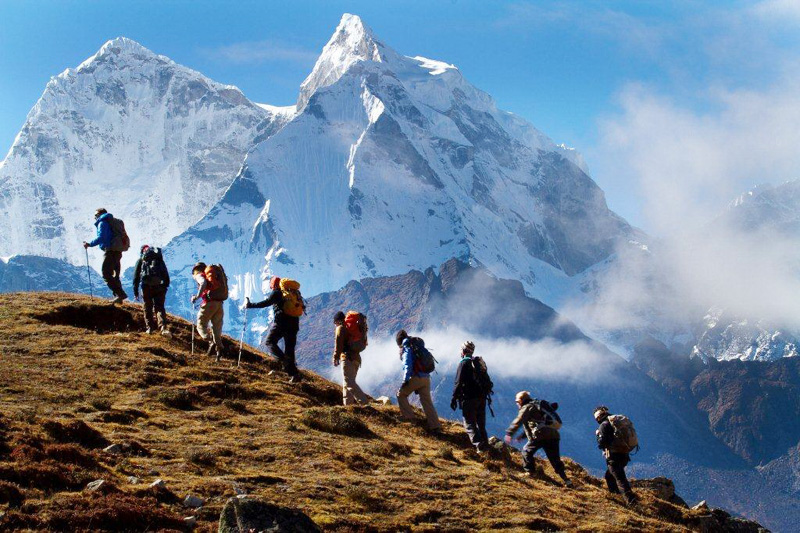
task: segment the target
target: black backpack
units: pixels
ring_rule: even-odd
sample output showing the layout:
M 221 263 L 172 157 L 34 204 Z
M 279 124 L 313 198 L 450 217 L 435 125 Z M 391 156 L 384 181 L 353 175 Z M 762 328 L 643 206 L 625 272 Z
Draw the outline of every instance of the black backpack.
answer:
M 435 366 L 437 362 L 430 351 L 426 347 L 423 339 L 416 337 L 411 337 L 410 342 L 414 356 L 413 366 L 414 372 L 427 373 L 431 373 L 435 370 Z
M 493 383 L 488 373 L 487 365 L 481 357 L 471 357 L 471 363 L 473 371 L 473 377 L 479 388 L 484 396 L 489 399 L 493 392 Z
M 165 284 L 168 277 L 168 271 L 160 248 L 149 248 L 142 256 L 141 277 L 143 285 L 152 286 L 159 286 Z
M 557 412 L 558 407 L 558 403 L 556 402 L 551 403 L 545 400 L 535 399 L 533 402 L 536 408 L 542 413 L 543 417 L 542 425 L 548 427 L 558 430 L 562 427 L 562 420 L 560 416 Z

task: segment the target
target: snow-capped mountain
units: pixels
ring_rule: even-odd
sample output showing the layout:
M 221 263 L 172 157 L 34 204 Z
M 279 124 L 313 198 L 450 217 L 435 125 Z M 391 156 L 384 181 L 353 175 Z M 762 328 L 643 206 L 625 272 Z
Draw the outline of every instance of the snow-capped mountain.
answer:
M 470 85 L 454 65 L 419 57 L 404 57 L 379 41 L 357 16 L 345 15 L 301 88 L 297 104 L 298 113 L 281 130 L 248 153 L 243 168 L 220 202 L 201 220 L 168 246 L 169 262 L 186 267 L 199 258 L 224 261 L 236 299 L 261 295 L 267 275 L 275 274 L 299 279 L 307 295 L 340 288 L 350 280 L 435 267 L 453 257 L 486 267 L 497 276 L 521 280 L 530 294 L 553 306 L 579 290 L 574 275 L 609 257 L 618 243 L 638 236 L 638 232 L 608 209 L 603 193 L 588 175 L 577 153 L 558 145 L 521 118 L 498 109 L 490 96 Z
M 112 295 L 103 282 L 100 273 L 94 270 L 87 272 L 86 266 L 81 267 L 73 265 L 61 260 L 37 256 L 14 256 L 7 258 L 0 258 L 0 293 L 13 292 L 29 292 L 52 291 L 91 294 L 97 297 L 106 298 Z
M 63 259 L 79 264 L 85 261 L 80 242 L 94 236 L 92 213 L 101 205 L 123 220 L 135 246 L 145 242 L 163 245 L 205 215 L 222 196 L 237 173 L 247 150 L 279 129 L 294 112 L 294 108 L 273 108 L 250 103 L 236 87 L 219 84 L 124 37 L 107 42 L 98 52 L 75 69 L 69 69 L 51 79 L 0 167 L 0 255 L 31 254 Z M 133 254 L 125 254 L 125 264 L 133 263 Z

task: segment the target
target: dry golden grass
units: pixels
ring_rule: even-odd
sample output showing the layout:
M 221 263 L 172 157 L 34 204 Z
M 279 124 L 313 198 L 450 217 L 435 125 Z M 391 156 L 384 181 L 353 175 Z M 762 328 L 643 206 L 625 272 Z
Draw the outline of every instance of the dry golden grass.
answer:
M 433 438 L 419 425 L 402 422 L 395 406 L 340 407 L 340 387 L 310 373 L 299 387 L 290 385 L 276 363 L 249 349 L 241 368 L 232 366 L 236 342 L 227 339 L 228 358 L 215 365 L 200 342 L 194 359 L 190 354 L 190 325 L 173 318 L 174 339 L 144 335 L 140 308 L 133 305 L 114 307 L 71 294 L 17 294 L 0 296 L 0 513 L 0 529 L 183 529 L 182 517 L 197 514 L 199 531 L 215 531 L 222 505 L 237 489 L 303 511 L 328 531 L 473 531 L 477 530 L 684 531 L 698 527 L 697 515 L 644 493 L 638 509 L 628 509 L 576 464 L 566 460 L 576 488 L 570 491 L 551 481 L 526 478 L 515 456 L 511 462 L 482 459 L 470 449 L 460 425 L 446 422 L 443 434 Z M 207 500 L 199 513 L 182 508 L 180 501 L 190 493 Z M 87 493 L 81 489 L 93 479 L 105 479 L 110 487 L 103 494 Z M 105 442 L 123 444 L 123 456 L 102 452 Z M 165 492 L 146 488 L 157 477 L 167 482 Z M 132 486 L 128 477 L 137 476 L 142 482 Z M 544 471 L 555 477 L 547 464 Z

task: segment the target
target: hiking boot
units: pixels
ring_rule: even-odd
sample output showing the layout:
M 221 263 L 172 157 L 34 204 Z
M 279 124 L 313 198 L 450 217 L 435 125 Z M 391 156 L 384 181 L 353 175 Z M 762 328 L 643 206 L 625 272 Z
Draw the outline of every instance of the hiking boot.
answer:
M 303 379 L 300 374 L 296 374 L 296 375 L 291 376 L 288 381 L 291 384 L 296 384 L 302 382 Z
M 210 357 L 215 351 L 216 347 L 215 343 L 210 343 L 206 353 L 206 356 Z
M 568 480 L 564 480 L 564 486 L 567 488 L 574 488 L 574 485 L 571 480 L 567 479 Z
M 634 506 L 638 504 L 638 499 L 634 493 L 629 491 L 629 492 L 624 492 L 623 497 L 625 504 L 629 507 Z
M 168 330 L 166 326 L 161 328 L 161 335 L 167 338 L 172 338 L 172 333 Z
M 149 326 L 147 329 L 146 327 L 145 333 L 148 335 L 152 334 L 153 332 L 151 328 Z
M 111 300 L 111 303 L 114 304 L 121 304 L 124 300 L 124 298 L 120 296 L 117 296 Z

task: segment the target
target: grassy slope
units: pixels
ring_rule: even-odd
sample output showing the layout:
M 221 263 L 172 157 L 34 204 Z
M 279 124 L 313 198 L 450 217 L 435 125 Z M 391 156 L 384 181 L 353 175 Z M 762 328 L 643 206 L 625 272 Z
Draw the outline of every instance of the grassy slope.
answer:
M 429 437 L 421 426 L 400 422 L 396 406 L 341 408 L 339 387 L 310 373 L 300 388 L 289 385 L 273 361 L 251 350 L 241 368 L 232 368 L 229 359 L 218 365 L 203 355 L 203 342 L 193 359 L 190 354 L 190 328 L 186 322 L 176 320 L 174 340 L 142 334 L 141 309 L 132 305 L 114 308 L 77 295 L 51 294 L 0 294 L 0 481 L 0 512 L 11 499 L 13 504 L 0 519 L 0 527 L 43 529 L 126 527 L 134 528 L 182 528 L 182 517 L 197 514 L 199 530 L 214 531 L 221 508 L 235 486 L 279 504 L 300 508 L 327 530 L 397 530 L 556 529 L 598 531 L 682 531 L 698 525 L 696 512 L 672 506 L 643 491 L 641 508 L 630 511 L 578 465 L 566 461 L 577 488 L 569 491 L 550 481 L 528 479 L 519 468 L 517 456 L 512 463 L 478 458 L 468 447 L 461 426 L 449 422 L 442 437 Z M 309 427 L 303 420 L 313 408 L 316 418 L 344 416 L 338 425 L 366 423 L 364 436 L 344 436 Z M 105 454 L 86 429 L 78 426 L 72 436 L 64 428 L 82 419 L 111 443 L 127 443 L 126 457 Z M 82 492 L 85 482 L 100 478 L 115 485 L 109 495 Z M 184 509 L 176 499 L 196 494 L 207 500 L 199 514 Z M 145 487 L 156 478 L 165 479 L 169 491 L 154 491 Z M 130 475 L 141 477 L 141 484 L 130 484 Z M 19 506 L 18 486 L 25 503 Z

